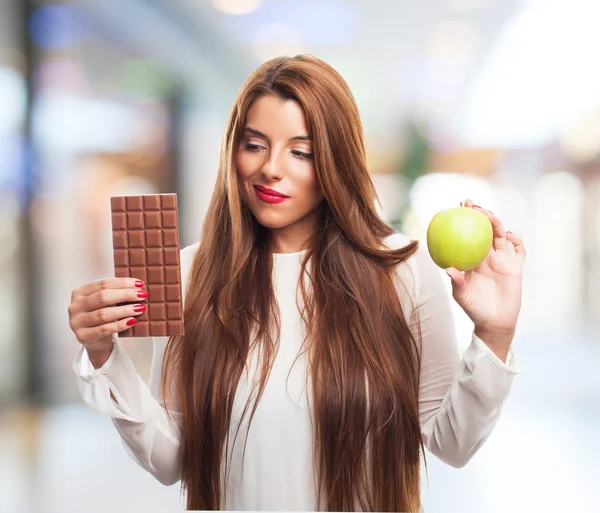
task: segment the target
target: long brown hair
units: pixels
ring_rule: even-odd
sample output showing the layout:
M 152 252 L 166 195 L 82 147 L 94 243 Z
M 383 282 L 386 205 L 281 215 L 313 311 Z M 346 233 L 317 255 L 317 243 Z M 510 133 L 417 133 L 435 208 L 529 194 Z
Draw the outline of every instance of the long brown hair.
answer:
M 301 278 L 299 285 L 304 306 L 301 311 L 307 330 L 306 345 L 309 364 L 318 509 L 342 511 L 418 511 L 420 507 L 420 457 L 423 446 L 419 419 L 418 398 L 421 357 L 419 337 L 412 334 L 398 294 L 398 276 L 393 269 L 417 251 L 417 241 L 395 251 L 383 246 L 383 240 L 394 231 L 379 218 L 375 208 L 376 193 L 368 171 L 361 123 L 356 103 L 345 81 L 333 68 L 313 56 L 275 58 L 260 66 L 246 81 L 235 100 L 224 134 L 217 180 L 203 228 L 203 234 L 191 268 L 185 296 L 185 336 L 170 338 L 163 363 L 163 395 L 171 388 L 166 385 L 174 382 L 184 418 L 181 441 L 182 489 L 187 493 L 187 509 L 209 510 L 222 508 L 225 485 L 222 468 L 227 468 L 227 452 L 223 453 L 229 429 L 235 392 L 251 351 L 258 350 L 261 373 L 243 415 L 253 402 L 251 420 L 264 388 L 277 350 L 279 330 L 279 314 L 271 281 L 273 264 L 267 229 L 260 225 L 242 201 L 235 166 L 235 154 L 239 146 L 246 115 L 252 102 L 262 95 L 271 94 L 297 101 L 304 111 L 313 146 L 315 169 L 325 198 L 319 208 L 319 226 L 302 261 L 302 276 L 309 267 L 307 286 Z

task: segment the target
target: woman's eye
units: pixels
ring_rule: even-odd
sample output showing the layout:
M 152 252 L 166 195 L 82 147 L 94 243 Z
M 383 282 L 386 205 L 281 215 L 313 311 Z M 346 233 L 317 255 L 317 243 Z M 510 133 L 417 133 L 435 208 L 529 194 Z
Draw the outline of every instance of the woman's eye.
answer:
M 262 147 L 258 145 L 249 143 L 245 143 L 244 147 L 248 150 L 254 152 L 259 152 Z
M 297 157 L 303 159 L 312 159 L 314 155 L 315 154 L 302 152 L 298 150 L 292 150 L 291 153 Z

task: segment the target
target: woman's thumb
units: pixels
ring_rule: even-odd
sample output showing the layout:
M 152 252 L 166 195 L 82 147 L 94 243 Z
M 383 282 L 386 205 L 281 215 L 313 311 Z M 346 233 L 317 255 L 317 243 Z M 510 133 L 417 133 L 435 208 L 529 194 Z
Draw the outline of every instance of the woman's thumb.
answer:
M 461 296 L 464 290 L 465 286 L 465 279 L 464 274 L 457 269 L 453 267 L 446 268 L 446 272 L 451 279 L 453 292 L 453 296 Z

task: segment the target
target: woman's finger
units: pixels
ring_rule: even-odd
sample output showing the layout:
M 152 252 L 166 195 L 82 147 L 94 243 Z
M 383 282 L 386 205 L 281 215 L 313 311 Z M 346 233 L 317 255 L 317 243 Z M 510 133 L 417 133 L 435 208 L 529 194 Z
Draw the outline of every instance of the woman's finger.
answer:
M 88 283 L 73 291 L 73 296 L 76 298 L 86 297 L 103 290 L 116 289 L 121 289 L 130 288 L 136 290 L 143 287 L 145 284 L 140 280 L 128 277 L 124 278 L 111 277 L 102 279 L 101 279 Z
M 78 329 L 76 333 L 77 338 L 80 343 L 89 348 L 102 339 L 123 331 L 128 329 L 139 321 L 133 317 L 128 317 L 114 322 L 110 322 L 99 326 L 82 328 Z
M 462 272 L 457 269 L 453 267 L 446 268 L 446 273 L 451 279 L 451 283 L 454 297 L 459 297 L 463 295 L 465 291 L 466 283 L 465 276 Z
M 488 217 L 492 226 L 493 232 L 493 246 L 495 250 L 506 250 L 508 246 L 506 238 L 506 233 L 503 226 L 498 217 L 489 211 L 484 209 L 477 205 L 472 206 L 481 212 Z
M 506 237 L 511 243 L 514 246 L 515 252 L 525 258 L 526 252 L 522 239 L 511 232 L 507 230 Z

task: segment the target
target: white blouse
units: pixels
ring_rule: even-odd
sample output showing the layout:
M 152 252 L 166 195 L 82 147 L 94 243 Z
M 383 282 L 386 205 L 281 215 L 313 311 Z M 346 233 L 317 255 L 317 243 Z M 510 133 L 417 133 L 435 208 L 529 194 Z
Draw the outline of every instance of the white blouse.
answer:
M 234 445 L 233 441 L 252 382 L 252 376 L 242 376 L 235 398 L 230 429 L 230 477 L 224 493 L 224 510 L 317 510 L 312 461 L 312 434 L 306 386 L 306 356 L 296 358 L 301 346 L 304 332 L 294 293 L 299 277 L 302 253 L 274 254 L 273 280 L 281 317 L 280 344 L 269 379 L 249 429 L 247 412 Z M 418 305 L 423 349 L 419 402 L 420 421 L 425 445 L 432 454 L 453 467 L 463 467 L 488 438 L 497 422 L 517 371 L 515 355 L 511 350 L 505 364 L 473 333 L 471 342 L 460 359 L 449 298 L 440 274 L 423 246 L 398 268 L 398 274 L 409 289 L 400 293 L 408 320 L 414 304 Z M 154 337 L 152 367 L 149 387 L 141 378 L 115 334 L 113 351 L 105 364 L 97 370 L 92 366 L 83 347 L 79 347 L 73 365 L 84 402 L 100 413 L 111 417 L 129 456 L 163 484 L 172 485 L 181 479 L 178 452 L 182 416 L 175 414 L 171 420 L 166 414 L 160 388 L 161 365 L 168 337 Z M 199 242 L 181 250 L 182 282 L 184 293 L 192 262 Z M 389 248 L 401 248 L 411 240 L 402 234 L 394 234 L 385 241 Z M 242 457 L 246 435 L 248 436 L 243 467 Z M 119 404 L 110 398 L 111 390 Z

